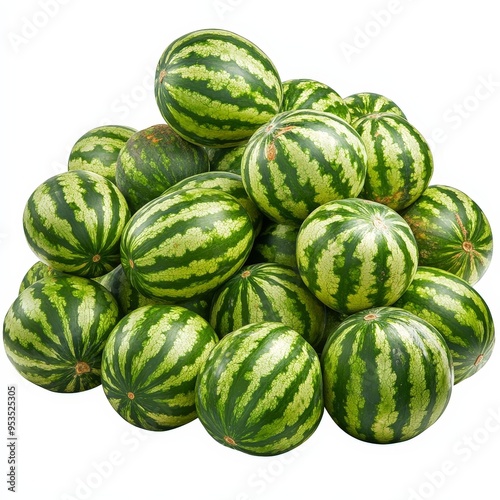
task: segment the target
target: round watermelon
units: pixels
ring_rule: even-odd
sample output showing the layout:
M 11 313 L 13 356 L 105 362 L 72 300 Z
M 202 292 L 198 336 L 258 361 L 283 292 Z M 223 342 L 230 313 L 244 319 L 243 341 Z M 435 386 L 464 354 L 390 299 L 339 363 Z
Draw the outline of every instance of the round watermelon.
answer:
M 489 307 L 481 295 L 468 282 L 449 272 L 436 268 L 421 266 L 417 270 L 414 278 L 408 288 L 402 296 L 394 305 L 406 309 L 433 325 L 443 336 L 452 354 L 454 366 L 454 380 L 456 384 L 470 377 L 483 367 L 491 356 L 495 342 L 495 331 L 493 319 Z
M 296 268 L 281 264 L 273 263 L 262 263 L 245 266 L 236 274 L 217 289 L 213 296 L 210 311 L 209 321 L 217 333 L 221 337 L 247 324 L 265 321 L 280 322 L 288 326 L 300 334 L 315 348 L 323 341 L 322 337 L 324 332 L 325 318 L 325 307 L 309 290 L 304 284 Z
M 283 82 L 283 101 L 281 111 L 286 111 L 298 109 L 309 109 L 331 113 L 339 117 L 348 122 L 350 121 L 350 113 L 348 108 L 341 96 L 329 86 L 324 83 L 311 79 L 291 79 Z
M 190 143 L 181 138 L 172 128 L 165 124 L 160 124 L 148 127 L 133 134 L 126 143 L 118 156 L 116 168 L 116 183 L 126 198 L 132 211 L 136 211 L 145 204 L 161 194 L 170 187 L 184 178 L 210 170 L 208 156 L 204 148 Z
M 54 392 L 78 392 L 94 388 L 101 384 L 101 357 L 105 342 L 120 318 L 119 308 L 112 294 L 93 280 L 81 277 L 65 275 L 44 277 L 23 290 L 13 302 L 5 317 L 3 327 L 3 340 L 7 356 L 16 369 L 24 378 L 37 385 Z
M 410 227 L 398 213 L 385 205 L 372 201 L 356 198 L 328 202 L 311 213 L 301 226 L 297 238 L 297 264 L 301 277 L 313 294 L 329 307 L 343 314 L 349 314 L 372 307 L 392 305 L 404 292 L 414 277 L 418 263 L 418 248 Z
M 321 367 L 317 354 L 301 335 L 281 323 L 261 322 L 244 326 L 222 338 L 210 353 L 197 378 L 195 392 L 195 403 L 199 419 L 210 435 L 218 442 L 233 449 L 253 455 L 268 456 L 284 453 L 298 446 L 311 436 L 319 425 L 323 412 Z
M 406 310 L 394 307 L 382 307 L 364 310 L 347 317 L 329 338 L 322 353 L 321 360 L 324 388 L 325 408 L 337 425 L 348 434 L 360 440 L 380 444 L 402 442 L 417 436 L 435 423 L 445 410 L 450 399 L 453 385 L 453 366 L 450 352 L 443 338 L 433 326 Z
M 196 378 L 200 369 L 208 355 L 219 339 L 209 324 L 197 314 L 182 307 L 170 305 L 146 305 L 131 312 L 121 319 L 111 333 L 104 348 L 102 358 L 102 386 L 107 399 L 119 415 L 128 422 L 143 429 L 158 431 L 166 430 L 181 426 L 195 419 L 196 415 L 194 396 Z
M 424 192 L 412 205 L 402 212 L 402 215 L 413 231 L 419 248 L 419 264 L 423 266 L 435 267 L 452 273 L 465 280 L 472 285 L 478 282 L 488 268 L 491 261 L 493 250 L 493 241 L 492 228 L 486 215 L 479 205 L 467 194 L 456 188 L 444 185 L 431 185 Z
M 270 120 L 280 109 L 282 98 L 282 84 L 278 71 L 269 57 L 252 42 L 233 32 L 219 29 L 201 29 L 181 36 L 168 45 L 158 61 L 155 79 L 155 96 L 160 113 L 168 124 L 185 139 L 196 144 L 211 147 L 230 147 L 244 143 L 258 127 Z
M 330 113 L 304 109 L 281 112 L 267 124 L 256 131 L 248 142 L 242 160 L 242 181 L 249 195 L 264 215 L 276 222 L 299 226 L 308 215 L 317 207 L 331 200 L 354 197 L 361 193 L 366 175 L 366 150 L 357 132 L 343 120 Z
M 406 119 L 406 116 L 400 107 L 391 99 L 378 93 L 370 92 L 360 92 L 348 96 L 344 98 L 344 101 L 349 110 L 352 125 L 355 125 L 358 120 L 368 115 L 376 113 L 394 113 Z

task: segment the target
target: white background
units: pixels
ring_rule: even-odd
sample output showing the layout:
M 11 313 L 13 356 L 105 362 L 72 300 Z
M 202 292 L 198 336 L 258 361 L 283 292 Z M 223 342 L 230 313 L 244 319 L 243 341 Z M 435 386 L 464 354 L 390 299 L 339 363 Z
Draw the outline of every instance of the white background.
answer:
M 271 57 L 283 78 L 313 78 L 325 82 L 343 96 L 360 91 L 379 92 L 393 99 L 432 144 L 435 161 L 433 184 L 444 183 L 465 191 L 485 210 L 496 235 L 500 234 L 498 199 L 500 88 L 500 32 L 493 0 L 460 1 L 403 0 L 349 1 L 195 0 L 170 1 L 24 0 L 2 3 L 0 48 L 2 52 L 1 132 L 2 172 L 0 204 L 1 315 L 5 313 L 16 295 L 20 280 L 36 259 L 24 241 L 21 217 L 26 200 L 39 183 L 65 168 L 70 147 L 85 131 L 104 123 L 124 124 L 140 129 L 162 121 L 154 100 L 153 73 L 162 51 L 175 38 L 194 29 L 213 27 L 228 28 L 254 41 Z M 8 384 L 17 384 L 18 399 L 17 498 L 45 500 L 136 498 L 206 500 L 296 500 L 310 497 L 377 500 L 497 498 L 500 456 L 500 358 L 497 350 L 481 372 L 455 387 L 449 405 L 439 422 L 418 437 L 402 444 L 380 446 L 363 443 L 341 432 L 326 413 L 316 433 L 296 450 L 278 457 L 252 457 L 221 446 L 205 432 L 198 420 L 172 431 L 158 433 L 139 431 L 121 419 L 109 405 L 101 388 L 75 395 L 53 394 L 23 380 L 11 366 L 2 349 L 0 356 L 0 497 L 7 493 L 6 401 Z M 498 259 L 477 285 L 498 323 Z

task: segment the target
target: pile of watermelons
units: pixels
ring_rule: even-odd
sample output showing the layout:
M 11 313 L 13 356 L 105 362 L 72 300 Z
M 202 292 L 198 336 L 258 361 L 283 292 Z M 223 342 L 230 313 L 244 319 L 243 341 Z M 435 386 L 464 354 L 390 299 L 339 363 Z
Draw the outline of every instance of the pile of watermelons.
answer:
M 277 455 L 298 446 L 314 432 L 326 410 L 339 427 L 356 438 L 373 443 L 401 442 L 420 434 L 438 419 L 448 404 L 453 385 L 475 374 L 489 360 L 494 344 L 494 326 L 489 307 L 473 286 L 488 269 L 492 254 L 492 229 L 483 211 L 466 193 L 447 185 L 430 185 L 435 164 L 428 143 L 393 100 L 377 93 L 360 93 L 343 98 L 328 85 L 311 79 L 282 81 L 273 62 L 253 43 L 234 33 L 216 29 L 191 32 L 170 43 L 157 63 L 155 97 L 164 122 L 139 131 L 124 125 L 95 127 L 77 140 L 72 149 L 67 171 L 51 177 L 37 187 L 26 202 L 22 223 L 28 244 L 38 260 L 22 279 L 19 293 L 6 314 L 2 331 L 6 355 L 21 375 L 38 386 L 61 393 L 82 391 L 101 385 L 111 406 L 132 425 L 158 431 L 176 428 L 198 417 L 212 438 L 227 446 L 254 455 Z

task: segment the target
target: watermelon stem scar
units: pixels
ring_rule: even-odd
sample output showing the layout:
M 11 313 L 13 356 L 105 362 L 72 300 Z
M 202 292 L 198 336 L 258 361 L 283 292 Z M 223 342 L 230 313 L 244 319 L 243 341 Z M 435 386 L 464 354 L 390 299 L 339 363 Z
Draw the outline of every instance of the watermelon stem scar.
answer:
M 232 438 L 229 436 L 225 436 L 224 438 L 224 442 L 225 440 L 229 445 L 234 446 L 236 445 L 236 443 L 233 438 Z
M 91 371 L 89 364 L 83 361 L 78 361 L 75 367 L 75 370 L 77 375 L 81 375 L 85 373 L 87 373 Z

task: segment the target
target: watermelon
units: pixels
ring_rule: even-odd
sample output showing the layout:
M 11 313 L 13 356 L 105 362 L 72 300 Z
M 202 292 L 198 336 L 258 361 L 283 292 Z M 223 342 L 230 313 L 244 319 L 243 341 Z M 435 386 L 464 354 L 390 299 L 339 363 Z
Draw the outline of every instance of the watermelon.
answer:
M 372 307 L 391 305 L 404 293 L 414 276 L 418 265 L 418 248 L 410 227 L 398 213 L 385 205 L 368 200 L 353 198 L 326 203 L 311 213 L 300 228 L 297 239 L 297 262 L 300 275 L 313 294 L 329 307 L 343 314 L 349 314 Z
M 156 431 L 163 431 L 178 427 L 196 419 L 194 396 L 196 378 L 201 367 L 218 340 L 216 334 L 207 322 L 198 315 L 182 307 L 169 305 L 146 305 L 129 313 L 118 323 L 109 336 L 103 351 L 102 362 L 102 385 L 105 395 L 116 412 L 126 421 L 140 428 Z
M 148 127 L 133 134 L 123 147 L 118 156 L 116 170 L 116 183 L 126 198 L 132 211 L 136 211 L 142 206 L 182 179 L 209 170 L 209 163 L 208 156 L 204 148 L 190 143 L 181 138 L 172 128 L 165 124 L 160 124 Z
M 253 455 L 268 456 L 284 453 L 298 446 L 311 436 L 319 425 L 323 412 L 321 367 L 317 354 L 301 335 L 281 323 L 271 322 L 261 322 L 244 326 L 221 339 L 211 352 L 200 371 L 196 382 L 195 401 L 198 416 L 203 426 L 216 441 L 230 448 Z
M 222 171 L 233 172 L 241 176 L 241 161 L 246 145 L 246 141 L 243 145 L 224 148 L 206 148 L 210 163 L 210 170 L 215 171 Z
M 248 264 L 266 262 L 272 262 L 280 264 L 284 264 L 293 267 L 297 267 L 296 254 L 296 242 L 299 228 L 291 225 L 277 223 L 266 219 L 262 229 L 256 237 L 252 249 L 251 253 L 247 261 Z
M 178 182 L 164 192 L 165 194 L 180 189 L 205 188 L 214 189 L 218 189 L 231 195 L 236 198 L 239 202 L 247 211 L 253 223 L 255 234 L 259 232 L 262 225 L 263 218 L 262 214 L 254 203 L 249 197 L 243 185 L 240 175 L 232 172 L 214 171 L 210 171 L 190 176 Z
M 444 411 L 449 401 L 453 385 L 453 366 L 450 352 L 443 338 L 433 326 L 408 311 L 395 307 L 380 307 L 358 312 L 345 319 L 326 343 L 321 358 L 325 408 L 333 420 L 343 431 L 360 440 L 380 444 L 401 442 L 415 437 L 434 424 Z
M 86 391 L 101 384 L 101 358 L 104 345 L 109 335 L 119 320 L 119 308 L 112 294 L 99 284 L 88 278 L 66 275 L 44 277 L 23 290 L 14 301 L 7 312 L 3 326 L 3 340 L 7 357 L 19 373 L 27 380 L 41 387 L 54 392 L 68 393 Z
M 361 92 L 350 95 L 344 98 L 344 101 L 349 110 L 352 125 L 355 125 L 357 121 L 367 115 L 375 113 L 394 113 L 406 119 L 406 116 L 399 106 L 392 100 L 380 94 L 371 92 Z
M 310 109 L 332 113 L 337 116 L 348 122 L 350 121 L 350 116 L 349 109 L 340 95 L 329 86 L 324 83 L 311 79 L 291 79 L 283 82 L 283 99 L 281 111 L 286 111 L 298 109 Z
M 321 343 L 325 324 L 325 307 L 308 289 L 304 284 L 296 268 L 274 263 L 261 263 L 244 266 L 240 271 L 218 288 L 213 297 L 210 312 L 209 321 L 217 333 L 221 337 L 247 324 L 265 321 L 280 322 L 288 326 L 301 335 L 314 347 Z
M 115 183 L 116 164 L 119 152 L 128 140 L 137 130 L 128 126 L 116 125 L 105 125 L 93 128 L 81 136 L 72 147 L 70 153 L 68 161 L 68 170 L 78 170 L 82 169 L 97 173 L 105 177 L 112 182 Z
M 183 35 L 169 44 L 158 61 L 155 78 L 155 97 L 160 112 L 165 120 L 177 133 L 190 142 L 209 147 L 231 147 L 244 143 L 258 127 L 269 121 L 280 109 L 282 98 L 282 84 L 278 71 L 269 57 L 252 42 L 230 31 L 218 29 L 202 29 Z
M 412 205 L 402 212 L 402 215 L 413 231 L 419 248 L 419 264 L 423 266 L 435 267 L 453 273 L 473 285 L 478 282 L 488 268 L 491 261 L 493 250 L 493 238 L 491 226 L 485 214 L 478 204 L 465 193 L 454 187 L 443 185 L 431 185 L 424 192 Z
M 24 209 L 23 218 L 23 227 L 28 245 L 39 259 L 57 271 L 87 277 L 96 277 L 107 273 L 120 263 L 120 239 L 122 231 L 130 216 L 130 211 L 123 195 L 113 183 L 99 174 L 82 170 L 75 170 L 58 174 L 41 183 L 29 197 Z
M 361 197 L 385 204 L 395 210 L 400 211 L 416 201 L 429 185 L 434 169 L 433 157 L 428 143 L 419 131 L 403 117 L 392 113 L 376 113 L 364 117 L 356 122 L 355 128 L 361 137 L 367 152 L 367 174 Z
M 242 160 L 242 178 L 245 189 L 264 215 L 276 222 L 299 226 L 311 211 L 326 202 L 337 199 L 356 197 L 362 190 L 366 174 L 366 150 L 357 132 L 347 123 L 333 114 L 319 111 L 301 109 L 279 113 L 269 123 L 257 130 L 248 142 Z
M 123 232 L 121 243 L 121 261 L 124 271 L 132 286 L 147 297 L 174 301 L 187 300 L 211 292 L 238 271 L 248 257 L 254 238 L 253 224 L 248 212 L 233 196 L 216 189 L 194 188 L 187 190 L 178 190 L 161 196 L 146 204 L 133 215 Z
M 410 286 L 394 305 L 406 309 L 433 325 L 443 336 L 451 352 L 454 366 L 454 383 L 456 384 L 470 377 L 483 367 L 491 356 L 495 341 L 495 332 L 493 320 L 489 307 L 481 295 L 466 281 L 451 273 L 435 268 L 420 266 Z
M 56 271 L 46 264 L 40 261 L 37 261 L 27 270 L 21 281 L 18 291 L 19 294 L 26 288 L 37 281 L 45 277 L 58 275 L 63 273 Z
M 114 270 L 101 277 L 95 278 L 98 282 L 111 292 L 115 298 L 123 315 L 125 315 L 134 310 L 146 305 L 161 304 L 166 304 L 170 302 L 160 299 L 150 298 L 143 295 L 139 291 L 132 287 L 121 265 L 118 265 Z M 178 303 L 177 305 L 184 307 L 200 315 L 204 318 L 208 318 L 211 300 L 211 296 L 208 295 L 199 297 Z

